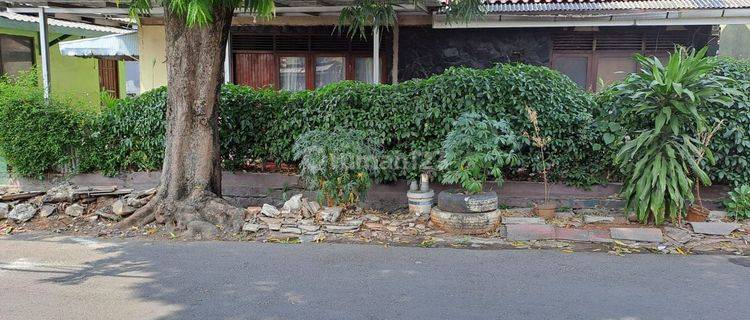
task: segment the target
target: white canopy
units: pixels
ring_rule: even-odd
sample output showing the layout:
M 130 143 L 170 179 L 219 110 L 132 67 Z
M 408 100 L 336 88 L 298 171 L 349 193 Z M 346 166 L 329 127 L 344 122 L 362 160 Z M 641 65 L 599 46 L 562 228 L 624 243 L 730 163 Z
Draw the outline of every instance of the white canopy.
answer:
M 60 42 L 59 47 L 62 55 L 66 56 L 89 57 L 122 58 L 127 58 L 136 59 L 139 55 L 138 37 L 136 32 L 130 32 L 132 33 L 108 35 L 99 37 Z

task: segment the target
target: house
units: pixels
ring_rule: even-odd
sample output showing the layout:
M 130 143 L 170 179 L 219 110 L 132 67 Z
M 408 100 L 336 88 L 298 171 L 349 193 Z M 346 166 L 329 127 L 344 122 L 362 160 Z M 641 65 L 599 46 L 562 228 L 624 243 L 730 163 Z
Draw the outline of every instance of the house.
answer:
M 78 41 L 94 37 L 125 34 L 133 31 L 124 28 L 94 24 L 57 18 L 47 18 L 48 32 L 47 40 L 49 49 L 50 75 L 50 90 L 53 94 L 98 104 L 101 96 L 101 92 L 107 92 L 114 97 L 122 97 L 125 93 L 125 62 L 109 59 L 91 59 L 67 55 L 59 49 L 68 41 Z M 29 70 L 32 66 L 41 64 L 42 56 L 40 41 L 38 17 L 5 11 L 0 13 L 0 75 L 16 75 L 21 72 Z M 43 77 L 41 68 L 38 68 L 40 82 Z
M 549 66 L 567 75 L 583 88 L 595 91 L 637 69 L 632 57 L 636 52 L 664 58 L 676 45 L 711 48 L 711 54 L 722 53 L 722 48 L 747 45 L 721 43 L 721 26 L 750 25 L 750 0 L 487 0 L 481 5 L 487 14 L 479 20 L 466 23 L 448 23 L 442 2 L 431 0 L 417 6 L 408 0 L 395 7 L 398 17 L 398 24 L 382 30 L 374 30 L 365 38 L 351 38 L 335 29 L 340 11 L 345 7 L 352 4 L 352 0 L 277 0 L 276 18 L 265 20 L 238 10 L 232 24 L 227 56 L 226 77 L 229 82 L 256 87 L 270 86 L 278 89 L 292 91 L 314 89 L 339 80 L 356 80 L 368 82 L 394 82 L 426 77 L 452 66 L 487 67 L 503 62 L 520 62 Z M 161 8 L 155 8 L 149 16 L 143 18 L 138 29 L 141 92 L 166 84 L 165 37 Z M 68 3 L 64 6 L 52 7 L 47 12 L 106 17 L 126 17 L 126 8 L 83 8 L 88 2 L 77 0 L 62 0 L 54 3 Z M 32 8 L 8 8 L 14 12 L 34 13 Z

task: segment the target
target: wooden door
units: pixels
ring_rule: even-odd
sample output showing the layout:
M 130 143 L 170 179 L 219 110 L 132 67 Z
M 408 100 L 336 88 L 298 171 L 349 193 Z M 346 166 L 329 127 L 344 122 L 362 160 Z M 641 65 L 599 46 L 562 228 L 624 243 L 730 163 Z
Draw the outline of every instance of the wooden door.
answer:
M 107 92 L 113 97 L 118 98 L 120 97 L 119 86 L 118 60 L 103 59 L 99 59 L 98 62 L 99 72 L 99 76 L 100 88 L 101 92 Z
M 277 72 L 275 58 L 273 53 L 234 53 L 234 81 L 236 84 L 259 88 L 267 86 L 276 87 L 277 82 L 276 78 Z

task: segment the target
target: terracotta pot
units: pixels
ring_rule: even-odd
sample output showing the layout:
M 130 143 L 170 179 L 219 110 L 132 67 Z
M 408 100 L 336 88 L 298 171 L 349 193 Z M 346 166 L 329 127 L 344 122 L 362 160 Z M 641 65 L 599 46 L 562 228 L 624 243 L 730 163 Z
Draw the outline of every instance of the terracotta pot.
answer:
M 690 222 L 703 222 L 707 220 L 709 216 L 710 211 L 704 207 L 697 205 L 693 205 L 688 207 L 686 220 Z
M 549 203 L 545 203 L 547 204 L 537 205 L 533 208 L 533 212 L 538 216 L 545 219 L 553 219 L 555 216 L 555 214 L 557 206 L 555 204 Z

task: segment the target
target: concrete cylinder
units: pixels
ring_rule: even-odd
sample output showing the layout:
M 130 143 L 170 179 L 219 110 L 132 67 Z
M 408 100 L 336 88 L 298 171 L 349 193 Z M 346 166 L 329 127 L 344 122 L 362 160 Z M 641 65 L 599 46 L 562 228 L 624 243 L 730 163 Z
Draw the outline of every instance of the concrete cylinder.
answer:
M 425 192 L 419 191 L 411 191 L 407 192 L 408 204 L 409 212 L 419 216 L 425 215 L 429 215 L 434 201 L 434 191 L 430 190 Z

